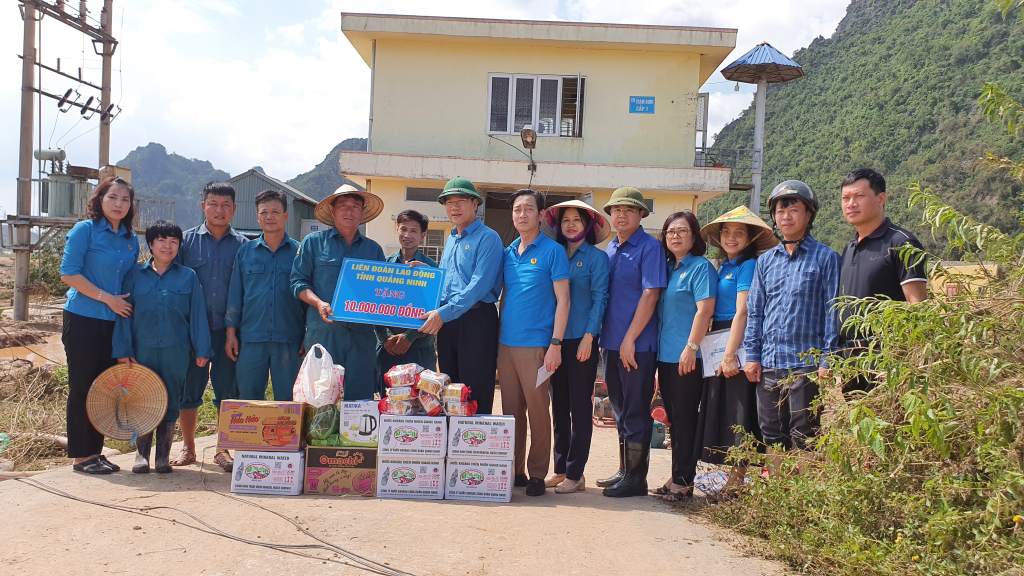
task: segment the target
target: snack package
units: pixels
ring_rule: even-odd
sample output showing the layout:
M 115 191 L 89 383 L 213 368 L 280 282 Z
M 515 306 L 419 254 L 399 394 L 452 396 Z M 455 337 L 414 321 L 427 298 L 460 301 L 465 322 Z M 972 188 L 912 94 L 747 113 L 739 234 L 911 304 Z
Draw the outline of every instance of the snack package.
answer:
M 414 362 L 410 364 L 397 365 L 388 370 L 384 377 L 387 387 L 407 386 L 411 387 L 415 385 L 418 374 L 425 369 Z
M 419 390 L 424 390 L 436 396 L 440 396 L 442 389 L 450 383 L 450 379 L 447 374 L 436 372 L 429 370 L 424 370 L 417 375 L 416 385 Z
M 428 416 L 438 416 L 442 414 L 443 410 L 442 404 L 438 398 L 432 394 L 423 390 L 419 391 L 419 400 L 422 407 Z
M 400 401 L 412 400 L 417 398 L 417 391 L 415 386 L 394 386 L 396 387 L 391 387 L 386 390 L 386 394 L 388 398 L 395 402 Z
M 412 400 L 394 401 L 390 398 L 385 398 L 379 401 L 379 410 L 381 414 L 410 415 L 416 414 L 420 407 L 420 403 L 418 399 Z
M 475 415 L 477 408 L 477 401 L 461 402 L 444 401 L 444 411 L 449 416 L 471 416 Z
M 464 402 L 468 401 L 470 395 L 470 391 L 469 387 L 461 383 L 454 383 L 444 387 L 440 395 L 440 399 L 445 402 Z

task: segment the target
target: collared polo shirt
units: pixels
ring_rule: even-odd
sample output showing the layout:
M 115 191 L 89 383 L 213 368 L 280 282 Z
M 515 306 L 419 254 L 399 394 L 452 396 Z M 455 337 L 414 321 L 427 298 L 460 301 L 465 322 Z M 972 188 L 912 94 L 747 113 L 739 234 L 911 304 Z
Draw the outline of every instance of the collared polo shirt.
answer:
M 754 277 L 747 297 L 748 316 L 743 345 L 749 361 L 759 362 L 767 369 L 791 369 L 809 366 L 810 359 L 805 360 L 801 355 L 815 349 L 830 353 L 837 351 L 838 329 L 837 313 L 832 305 L 838 289 L 841 256 L 809 235 L 799 244 L 792 257 L 781 243 L 758 258 Z M 828 366 L 824 357 L 819 365 Z
M 600 347 L 607 350 L 618 350 L 628 330 L 639 303 L 643 290 L 667 287 L 666 256 L 660 242 L 640 228 L 621 244 L 617 235 L 612 238 L 606 249 L 610 264 L 609 283 L 609 298 L 603 321 Z M 635 351 L 640 352 L 658 351 L 658 320 L 656 311 L 635 341 Z
M 608 256 L 604 251 L 584 241 L 569 259 L 569 274 L 571 307 L 564 339 L 580 339 L 586 334 L 591 334 L 595 339 L 601 334 L 601 324 L 607 304 L 609 268 Z
M 433 335 L 427 334 L 416 329 L 396 327 L 392 327 L 374 326 L 377 337 L 379 343 L 383 343 L 390 335 L 404 334 L 407 340 L 411 342 L 412 346 L 419 347 L 424 347 L 428 346 L 432 348 L 435 340 Z M 434 268 L 438 268 L 438 263 L 418 250 L 412 259 Z M 386 257 L 386 262 L 403 264 L 400 250 Z
M 518 238 L 503 252 L 504 302 L 502 310 L 499 342 L 510 347 L 549 347 L 552 338 L 557 301 L 553 282 L 569 279 L 569 265 L 565 249 L 541 232 L 520 254 L 518 249 L 523 239 Z
M 122 223 L 116 233 L 104 217 L 97 221 L 87 220 L 77 222 L 67 234 L 60 270 L 62 275 L 82 275 L 98 288 L 110 294 L 119 295 L 125 275 L 138 260 L 139 246 L 137 235 L 132 230 L 126 238 L 126 228 Z M 92 318 L 113 321 L 118 317 L 106 304 L 79 293 L 74 287 L 67 291 L 67 299 L 64 309 L 73 313 Z
M 460 317 L 478 303 L 492 303 L 497 301 L 501 293 L 502 285 L 502 242 L 500 236 L 493 230 L 487 227 L 479 220 L 474 220 L 460 235 L 457 228 L 453 228 L 445 244 L 440 267 L 446 271 L 441 293 L 439 313 L 445 323 Z
M 713 318 L 716 321 L 732 321 L 737 313 L 737 296 L 739 292 L 749 291 L 753 278 L 756 266 L 756 259 L 746 259 L 737 264 L 735 260 L 727 260 L 722 263 L 718 271 L 718 291 Z
M 229 226 L 227 231 L 218 241 L 204 224 L 186 231 L 175 261 L 195 270 L 204 294 L 210 330 L 221 330 L 227 327 L 224 318 L 226 310 L 231 275 L 238 249 L 249 240 Z
M 698 302 L 717 296 L 719 276 L 713 265 L 705 257 L 688 254 L 674 266 L 669 265 L 668 284 L 659 297 L 658 314 L 660 320 L 658 362 L 677 363 L 689 339 L 696 313 Z M 699 349 L 695 356 L 700 357 Z
M 898 248 L 908 245 L 921 249 L 922 245 L 913 234 L 892 224 L 888 217 L 876 230 L 859 241 L 856 235 L 845 247 L 842 254 L 842 266 L 840 276 L 839 295 L 861 298 L 886 298 L 896 301 L 906 301 L 902 285 L 912 282 L 927 281 L 924 262 L 910 268 L 903 263 Z M 841 330 L 841 340 L 857 339 L 857 334 L 851 329 Z M 853 312 L 847 308 L 841 313 L 840 326 Z
M 126 275 L 122 287 L 123 293 L 130 295 L 126 300 L 134 306 L 132 317 L 125 318 L 118 316 L 115 325 L 112 357 L 117 358 L 134 357 L 140 349 L 164 348 L 190 344 L 196 358 L 214 357 L 203 296 L 196 273 L 191 269 L 174 262 L 160 275 L 153 269 L 151 258 L 145 263 L 135 265 Z
M 306 289 L 312 290 L 317 297 L 328 303 L 332 302 L 339 278 L 343 261 L 348 258 L 377 261 L 385 261 L 383 251 L 379 244 L 357 232 L 351 244 L 347 244 L 344 238 L 334 226 L 329 229 L 312 233 L 302 240 L 297 257 L 294 259 L 291 275 L 292 294 L 297 298 Z M 306 330 L 329 330 L 331 325 L 324 322 L 316 308 L 309 305 L 306 315 Z M 353 323 L 335 321 L 333 325 L 352 327 Z
M 231 277 L 225 321 L 227 327 L 240 328 L 241 342 L 261 342 L 298 343 L 303 341 L 305 332 L 304 303 L 292 295 L 290 281 L 293 263 L 299 248 L 299 243 L 286 234 L 276 251 L 271 251 L 262 234 L 255 240 L 242 245 L 237 252 Z

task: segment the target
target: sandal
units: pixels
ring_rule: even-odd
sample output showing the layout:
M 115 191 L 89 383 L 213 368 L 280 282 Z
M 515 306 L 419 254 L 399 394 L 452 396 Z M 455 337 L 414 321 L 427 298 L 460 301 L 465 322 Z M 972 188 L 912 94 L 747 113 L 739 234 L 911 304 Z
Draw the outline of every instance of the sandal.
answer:
M 669 491 L 666 495 L 662 496 L 662 499 L 667 502 L 680 502 L 686 500 L 693 500 L 693 491 L 691 487 L 677 492 L 673 492 Z
M 196 462 L 196 454 L 194 450 L 183 446 L 177 457 L 169 462 L 170 465 L 177 467 L 184 466 Z
M 650 490 L 647 491 L 653 496 L 662 497 L 667 495 L 671 493 L 671 492 L 667 486 L 662 486 L 656 489 Z
M 109 461 L 103 454 L 97 457 L 101 463 L 112 470 L 114 472 L 118 472 L 122 469 L 119 466 Z
M 224 450 L 217 453 L 214 458 L 214 462 L 221 467 L 224 471 L 229 472 L 233 471 L 234 462 L 230 455 L 228 451 Z
M 94 457 L 81 463 L 75 464 L 73 466 L 73 471 L 83 472 L 89 474 L 110 474 L 114 471 L 102 464 L 99 457 Z

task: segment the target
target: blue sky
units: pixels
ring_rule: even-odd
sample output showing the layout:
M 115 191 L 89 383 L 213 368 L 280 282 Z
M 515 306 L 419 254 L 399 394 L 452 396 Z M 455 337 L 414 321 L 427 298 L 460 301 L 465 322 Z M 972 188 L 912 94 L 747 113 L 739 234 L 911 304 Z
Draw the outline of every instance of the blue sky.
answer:
M 441 2 L 422 0 L 305 0 L 298 2 L 259 0 L 114 0 L 114 34 L 122 41 L 114 60 L 113 100 L 123 111 L 112 123 L 111 159 L 116 162 L 136 147 L 155 141 L 186 157 L 208 160 L 233 175 L 257 165 L 283 181 L 312 168 L 341 139 L 366 136 L 370 72 L 340 32 L 340 12 L 352 12 L 726 27 L 739 29 L 737 47 L 726 63 L 765 40 L 789 55 L 818 36 L 830 36 L 845 13 L 848 0 L 719 0 L 715 2 L 688 0 L 642 0 L 638 2 L 583 0 L 452 0 Z M 16 2 L 8 2 L 0 12 L 0 106 L 5 111 L 0 118 L 0 206 L 14 212 L 20 101 L 22 25 Z M 58 114 L 55 102 L 44 100 L 42 104 L 42 147 L 64 147 L 72 164 L 95 166 L 97 161 L 98 117 L 86 122 L 76 113 Z M 54 67 L 59 56 L 64 70 L 75 72 L 82 65 L 84 78 L 99 85 L 99 60 L 80 37 L 52 19 L 42 20 L 41 62 Z M 753 86 L 742 85 L 738 93 L 716 73 L 702 89 L 712 92 L 709 123 L 713 134 L 750 104 Z M 73 82 L 45 73 L 41 79 L 47 92 L 63 93 Z M 101 0 L 88 0 L 90 15 L 98 18 Z M 77 12 L 77 2 L 68 2 L 69 11 Z M 80 89 L 83 101 L 92 92 Z

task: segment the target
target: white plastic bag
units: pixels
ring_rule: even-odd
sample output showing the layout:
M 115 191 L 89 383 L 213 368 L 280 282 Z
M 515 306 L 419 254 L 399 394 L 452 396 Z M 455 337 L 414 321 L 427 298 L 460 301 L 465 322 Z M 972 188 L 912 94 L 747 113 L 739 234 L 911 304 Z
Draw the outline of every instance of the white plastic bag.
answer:
M 321 344 L 314 344 L 306 354 L 293 387 L 293 401 L 304 402 L 316 407 L 321 407 L 332 404 L 336 404 L 342 397 L 344 375 L 345 371 L 344 367 L 334 364 L 331 356 Z

